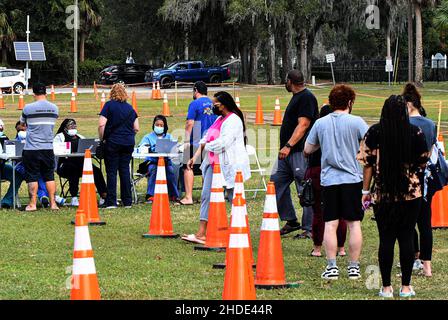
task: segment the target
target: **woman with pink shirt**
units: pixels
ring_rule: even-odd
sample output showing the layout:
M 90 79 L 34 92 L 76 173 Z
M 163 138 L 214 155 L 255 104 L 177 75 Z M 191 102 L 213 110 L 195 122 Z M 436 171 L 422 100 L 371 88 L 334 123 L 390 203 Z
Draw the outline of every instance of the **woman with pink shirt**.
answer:
M 243 113 L 237 106 L 234 100 L 230 94 L 226 92 L 217 92 L 212 99 L 213 105 L 213 113 L 219 116 L 215 122 L 208 130 L 205 136 L 200 143 L 200 147 L 188 164 L 191 169 L 198 158 L 199 160 L 204 149 L 207 153 L 202 163 L 201 168 L 203 176 L 203 187 L 201 199 L 200 220 L 199 230 L 196 234 L 184 235 L 181 239 L 193 243 L 204 244 L 206 233 L 214 164 L 219 162 L 224 180 L 224 188 L 226 189 L 229 201 L 233 200 L 233 194 L 236 172 L 240 170 L 243 174 L 244 181 L 248 180 L 251 176 L 250 169 L 249 157 L 246 150 L 246 130 Z

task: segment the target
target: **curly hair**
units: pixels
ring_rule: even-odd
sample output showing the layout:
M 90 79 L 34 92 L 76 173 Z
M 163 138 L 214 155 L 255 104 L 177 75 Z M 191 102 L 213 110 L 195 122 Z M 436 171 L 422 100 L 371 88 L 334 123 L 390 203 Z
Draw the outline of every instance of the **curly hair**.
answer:
M 126 102 L 128 97 L 125 87 L 121 84 L 114 84 L 111 89 L 110 96 L 110 100 L 113 100 L 121 102 Z
M 354 102 L 356 97 L 356 94 L 352 87 L 351 87 L 347 85 L 340 84 L 342 85 L 336 85 L 332 90 L 330 93 L 329 98 L 329 102 L 333 110 L 346 110 L 348 107 L 349 101 Z

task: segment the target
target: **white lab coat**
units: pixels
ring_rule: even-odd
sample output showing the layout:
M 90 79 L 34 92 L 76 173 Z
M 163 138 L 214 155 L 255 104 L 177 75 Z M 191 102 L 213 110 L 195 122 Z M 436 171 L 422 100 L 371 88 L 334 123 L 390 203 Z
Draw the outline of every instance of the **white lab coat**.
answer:
M 224 122 L 221 127 L 220 136 L 212 142 L 207 143 L 207 133 L 201 141 L 201 144 L 206 143 L 205 147 L 205 151 L 207 151 L 201 166 L 201 170 L 204 172 L 205 167 L 209 164 L 208 152 L 214 152 L 215 154 L 219 154 L 219 161 L 221 166 L 221 170 L 226 188 L 234 188 L 236 172 L 241 169 L 243 176 L 243 180 L 246 181 L 251 177 L 249 157 L 244 142 L 244 136 L 243 123 L 237 114 L 231 114 Z

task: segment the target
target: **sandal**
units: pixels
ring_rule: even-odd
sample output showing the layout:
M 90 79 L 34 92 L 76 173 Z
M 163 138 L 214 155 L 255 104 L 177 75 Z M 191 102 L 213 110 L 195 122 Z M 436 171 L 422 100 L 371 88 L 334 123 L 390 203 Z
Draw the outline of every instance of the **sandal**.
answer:
M 295 237 L 294 235 L 294 239 L 311 239 L 311 233 L 308 231 L 304 231 L 303 233 L 299 234 L 298 233 Z
M 311 258 L 312 257 L 321 258 L 322 256 L 321 252 L 320 255 L 318 255 L 314 254 L 314 249 L 312 249 L 310 253 Z
M 185 203 L 181 201 L 183 200 L 178 200 L 173 204 L 176 206 L 193 206 L 194 204 L 194 202 L 190 203 Z
M 189 234 L 191 235 L 183 235 L 181 239 L 188 242 L 197 244 L 201 244 L 204 245 L 205 243 L 205 241 L 198 238 L 193 234 Z
M 280 235 L 285 235 L 290 233 L 301 229 L 301 225 L 299 224 L 292 226 L 288 223 L 286 223 L 282 228 L 280 231 Z

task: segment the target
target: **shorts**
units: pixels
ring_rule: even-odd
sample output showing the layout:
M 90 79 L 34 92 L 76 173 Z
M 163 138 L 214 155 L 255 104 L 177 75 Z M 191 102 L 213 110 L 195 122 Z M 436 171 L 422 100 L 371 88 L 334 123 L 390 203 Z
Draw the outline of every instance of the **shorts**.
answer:
M 55 158 L 53 150 L 23 150 L 22 159 L 25 170 L 25 179 L 27 183 L 37 182 L 41 178 L 46 182 L 50 181 L 54 181 Z
M 349 221 L 362 221 L 364 217 L 364 212 L 362 208 L 362 182 L 359 183 L 335 185 L 326 187 L 322 186 L 322 206 L 324 221 L 327 222 L 342 219 Z

